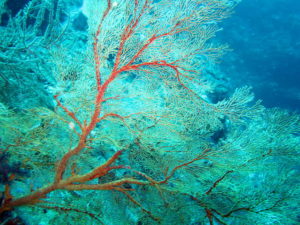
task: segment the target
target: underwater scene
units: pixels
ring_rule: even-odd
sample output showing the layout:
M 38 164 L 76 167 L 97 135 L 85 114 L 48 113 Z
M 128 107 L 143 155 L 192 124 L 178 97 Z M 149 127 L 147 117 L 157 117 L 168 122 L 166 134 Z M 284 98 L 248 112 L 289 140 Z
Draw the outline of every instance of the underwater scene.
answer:
M 300 3 L 294 0 L 0 0 L 0 225 L 295 225 L 300 224 L 300 9 Z

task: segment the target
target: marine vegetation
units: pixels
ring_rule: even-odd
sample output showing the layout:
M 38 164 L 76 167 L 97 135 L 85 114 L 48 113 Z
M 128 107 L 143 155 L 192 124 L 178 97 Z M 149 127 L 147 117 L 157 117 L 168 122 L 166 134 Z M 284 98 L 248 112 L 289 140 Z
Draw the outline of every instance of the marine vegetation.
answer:
M 299 219 L 299 208 L 295 199 L 299 199 L 299 146 L 300 118 L 298 114 L 278 109 L 265 109 L 260 101 L 255 101 L 250 86 L 240 87 L 231 92 L 230 81 L 218 69 L 217 62 L 229 48 L 214 40 L 220 22 L 231 14 L 238 1 L 232 0 L 85 0 L 82 6 L 79 0 L 30 0 L 17 11 L 11 11 L 5 1 L 1 1 L 0 72 L 1 81 L 0 106 L 0 180 L 2 193 L 0 211 L 3 224 L 40 224 L 206 224 L 296 224 Z

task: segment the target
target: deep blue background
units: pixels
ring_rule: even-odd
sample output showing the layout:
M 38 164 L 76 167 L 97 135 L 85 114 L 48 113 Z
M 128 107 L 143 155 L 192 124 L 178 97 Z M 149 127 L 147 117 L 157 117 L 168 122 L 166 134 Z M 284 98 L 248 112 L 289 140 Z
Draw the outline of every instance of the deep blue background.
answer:
M 300 111 L 300 0 L 243 0 L 237 7 L 234 14 L 221 25 L 225 29 L 217 35 L 224 42 L 228 43 L 233 51 L 228 54 L 224 58 L 222 65 L 222 69 L 231 77 L 236 86 L 247 85 L 251 85 L 257 97 L 263 100 L 263 104 L 268 107 L 280 107 Z

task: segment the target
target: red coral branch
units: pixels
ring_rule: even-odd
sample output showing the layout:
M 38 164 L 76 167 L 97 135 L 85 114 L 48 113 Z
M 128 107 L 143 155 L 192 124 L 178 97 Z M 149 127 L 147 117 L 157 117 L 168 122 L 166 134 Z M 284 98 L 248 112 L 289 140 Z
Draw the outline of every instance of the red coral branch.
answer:
M 75 113 L 71 112 L 69 109 L 62 105 L 62 104 L 58 98 L 58 95 L 55 95 L 54 97 L 59 107 L 60 107 L 64 110 L 66 114 L 72 118 L 80 128 L 82 131 L 83 127 L 81 123 L 77 117 L 76 117 Z
M 218 184 L 220 182 L 230 173 L 235 172 L 231 170 L 229 171 L 228 171 L 220 178 L 213 183 L 213 184 L 205 194 L 208 195 L 211 193 L 211 192 Z

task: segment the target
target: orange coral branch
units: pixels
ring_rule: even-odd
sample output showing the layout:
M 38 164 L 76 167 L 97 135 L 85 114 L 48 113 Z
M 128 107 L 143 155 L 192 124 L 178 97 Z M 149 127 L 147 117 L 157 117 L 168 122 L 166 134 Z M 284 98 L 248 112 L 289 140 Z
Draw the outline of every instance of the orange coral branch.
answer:
M 75 115 L 76 114 L 72 112 L 64 106 L 62 104 L 58 98 L 58 95 L 55 95 L 54 97 L 59 107 L 60 107 L 64 110 L 66 114 L 72 118 L 77 124 L 80 128 L 82 130 L 83 128 L 81 122 L 79 120 Z
M 101 82 L 100 65 L 100 60 L 98 48 L 98 36 L 100 35 L 103 22 L 111 9 L 111 0 L 107 0 L 107 7 L 103 15 L 99 24 L 96 32 L 94 36 L 93 49 L 95 65 L 95 72 L 96 78 L 97 90 L 100 91 L 101 86 Z

